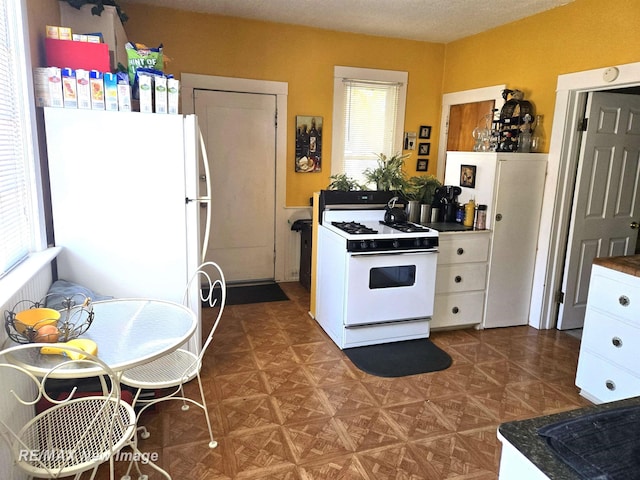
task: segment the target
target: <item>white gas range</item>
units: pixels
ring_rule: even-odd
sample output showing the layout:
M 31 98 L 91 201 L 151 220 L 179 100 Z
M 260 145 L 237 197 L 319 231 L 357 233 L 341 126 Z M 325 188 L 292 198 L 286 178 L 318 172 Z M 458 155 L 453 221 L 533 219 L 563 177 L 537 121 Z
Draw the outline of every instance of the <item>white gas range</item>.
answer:
M 387 202 L 394 196 L 391 192 L 352 192 L 322 191 L 320 195 L 316 279 L 316 320 L 340 348 L 345 348 L 429 337 L 429 320 L 433 312 L 438 241 L 438 232 L 421 225 L 406 222 L 384 223 Z

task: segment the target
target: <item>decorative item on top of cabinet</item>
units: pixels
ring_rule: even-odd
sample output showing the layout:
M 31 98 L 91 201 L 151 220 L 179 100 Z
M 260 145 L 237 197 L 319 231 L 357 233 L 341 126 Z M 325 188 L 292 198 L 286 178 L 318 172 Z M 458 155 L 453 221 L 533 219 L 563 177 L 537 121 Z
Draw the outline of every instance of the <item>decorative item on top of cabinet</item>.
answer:
M 450 328 L 482 324 L 483 318 L 490 236 L 489 232 L 441 232 L 439 239 L 438 266 L 437 265 L 434 313 L 430 325 L 431 330 Z
M 587 304 L 575 384 L 581 389 L 581 395 L 596 404 L 634 397 L 640 395 L 640 365 L 637 352 L 640 348 L 640 277 L 595 264 L 592 268 Z

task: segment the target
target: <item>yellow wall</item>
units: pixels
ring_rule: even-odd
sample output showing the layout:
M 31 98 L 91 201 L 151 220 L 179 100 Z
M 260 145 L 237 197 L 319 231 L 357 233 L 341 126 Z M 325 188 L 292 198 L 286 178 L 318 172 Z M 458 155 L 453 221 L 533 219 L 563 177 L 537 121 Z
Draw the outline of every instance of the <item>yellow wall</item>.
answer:
M 431 152 L 438 152 L 441 94 L 505 83 L 508 87 L 524 90 L 526 99 L 533 102 L 537 112 L 544 115 L 544 139 L 543 150 L 547 151 L 554 107 L 557 76 L 566 73 L 640 61 L 640 2 L 635 0 L 576 0 L 571 4 L 477 35 L 445 45 L 342 33 L 323 30 L 180 11 L 121 2 L 130 19 L 125 25 L 129 40 L 153 46 L 163 43 L 165 54 L 173 59 L 165 69 L 178 77 L 181 72 L 287 82 L 289 86 L 288 109 L 288 127 L 287 206 L 307 205 L 311 193 L 328 186 L 330 172 L 333 86 L 333 67 L 337 65 L 409 71 L 409 82 L 405 131 L 417 131 L 420 125 L 432 125 Z M 316 174 L 295 173 L 293 164 L 295 115 L 320 115 L 324 117 L 323 172 Z M 31 35 L 42 37 L 43 25 L 59 21 L 57 0 L 27 0 L 31 26 L 39 30 Z M 416 151 L 407 162 L 407 174 L 415 175 Z M 436 155 L 431 153 L 429 167 L 431 173 L 436 173 Z M 41 51 L 41 46 L 32 46 L 32 51 Z
M 640 61 L 640 2 L 636 0 L 577 0 L 572 3 L 486 32 L 451 43 L 446 46 L 443 92 L 448 93 L 505 83 L 508 88 L 523 90 L 525 98 L 533 103 L 537 113 L 544 115 L 543 126 L 545 139 L 543 150 L 548 151 L 555 101 L 555 92 L 558 75 Z
M 162 8 L 122 3 L 130 19 L 125 25 L 129 40 L 152 46 L 163 44 L 165 54 L 173 59 L 164 70 L 178 77 L 181 72 L 288 82 L 287 206 L 307 205 L 313 192 L 327 187 L 329 181 L 332 143 L 333 69 L 337 65 L 409 71 L 409 81 L 405 130 L 417 132 L 419 125 L 437 125 L 439 117 L 444 53 L 444 45 L 334 32 L 304 27 L 237 19 L 223 16 L 198 14 Z M 295 131 L 295 115 L 324 116 L 323 164 L 321 173 L 294 173 Z M 406 163 L 408 174 L 415 175 L 416 151 Z M 436 162 L 434 157 L 429 166 L 435 174 Z M 437 152 L 437 146 L 434 142 L 431 150 Z

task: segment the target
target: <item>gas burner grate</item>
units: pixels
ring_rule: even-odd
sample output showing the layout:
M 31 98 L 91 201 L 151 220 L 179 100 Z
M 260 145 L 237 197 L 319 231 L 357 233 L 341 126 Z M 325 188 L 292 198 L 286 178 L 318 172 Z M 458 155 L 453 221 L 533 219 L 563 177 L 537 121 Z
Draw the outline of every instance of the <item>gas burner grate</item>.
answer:
M 374 229 L 367 227 L 364 225 L 354 221 L 348 222 L 341 222 L 333 221 L 332 225 L 350 234 L 375 234 L 379 232 Z
M 380 221 L 380 223 L 405 233 L 425 232 L 429 232 L 430 229 L 421 225 L 410 222 L 388 222 Z

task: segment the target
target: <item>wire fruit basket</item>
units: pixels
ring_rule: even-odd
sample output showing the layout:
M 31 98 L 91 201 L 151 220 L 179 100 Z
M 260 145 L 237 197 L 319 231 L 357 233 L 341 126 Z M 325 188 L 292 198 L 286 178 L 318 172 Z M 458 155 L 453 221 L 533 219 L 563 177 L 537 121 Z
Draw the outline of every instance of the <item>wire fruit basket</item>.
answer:
M 53 343 L 58 342 L 65 342 L 77 338 L 88 330 L 93 322 L 94 316 L 93 306 L 89 297 L 79 293 L 64 298 L 58 309 L 46 308 L 47 302 L 52 295 L 48 295 L 39 301 L 24 300 L 16 303 L 12 309 L 5 311 L 5 329 L 10 339 L 21 344 L 39 342 Z

